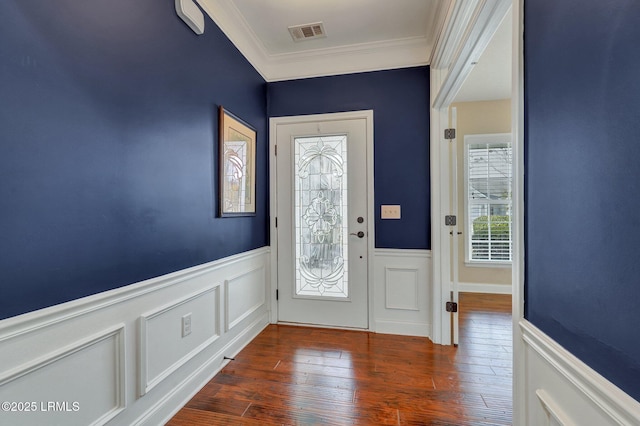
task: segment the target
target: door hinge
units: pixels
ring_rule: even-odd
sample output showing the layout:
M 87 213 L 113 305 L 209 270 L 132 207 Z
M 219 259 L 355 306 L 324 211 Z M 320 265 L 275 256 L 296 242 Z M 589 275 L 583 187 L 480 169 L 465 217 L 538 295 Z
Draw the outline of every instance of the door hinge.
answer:
M 278 221 L 276 216 L 275 218 L 275 226 L 277 229 L 278 225 Z
M 457 222 L 457 217 L 454 215 L 446 215 L 445 218 L 445 225 L 448 226 L 455 226 Z
M 275 156 L 277 156 L 277 145 L 275 145 Z
M 279 291 L 280 290 L 276 289 L 276 300 L 279 300 Z
M 456 129 L 454 128 L 444 129 L 444 138 L 450 140 L 455 139 L 456 137 Z
M 458 312 L 458 303 L 449 301 L 450 302 L 446 302 L 446 312 L 450 312 L 454 313 Z

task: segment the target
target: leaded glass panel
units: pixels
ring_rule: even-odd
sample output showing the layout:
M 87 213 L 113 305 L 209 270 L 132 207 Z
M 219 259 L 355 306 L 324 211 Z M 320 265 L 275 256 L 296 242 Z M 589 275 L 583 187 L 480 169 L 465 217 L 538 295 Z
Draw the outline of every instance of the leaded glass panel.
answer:
M 295 200 L 294 205 L 296 257 L 295 264 L 296 296 L 343 298 L 349 297 L 347 250 L 348 233 L 347 226 L 347 138 L 344 134 L 337 136 L 303 137 L 294 139 L 295 161 Z

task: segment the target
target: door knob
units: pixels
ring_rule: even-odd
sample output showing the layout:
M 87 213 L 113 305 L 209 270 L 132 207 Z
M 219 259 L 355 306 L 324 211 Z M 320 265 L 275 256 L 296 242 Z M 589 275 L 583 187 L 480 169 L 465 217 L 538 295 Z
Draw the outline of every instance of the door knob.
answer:
M 350 233 L 350 235 L 352 235 L 356 236 L 360 238 L 363 238 L 365 234 L 363 231 L 359 231 L 358 233 Z

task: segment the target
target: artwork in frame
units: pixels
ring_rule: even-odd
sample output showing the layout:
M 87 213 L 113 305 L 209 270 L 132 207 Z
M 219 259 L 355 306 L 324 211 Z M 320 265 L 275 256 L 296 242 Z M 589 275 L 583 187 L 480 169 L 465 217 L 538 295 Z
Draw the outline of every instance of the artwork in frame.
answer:
M 220 106 L 219 111 L 219 217 L 252 216 L 256 214 L 255 197 L 255 174 L 256 130 L 239 118 Z

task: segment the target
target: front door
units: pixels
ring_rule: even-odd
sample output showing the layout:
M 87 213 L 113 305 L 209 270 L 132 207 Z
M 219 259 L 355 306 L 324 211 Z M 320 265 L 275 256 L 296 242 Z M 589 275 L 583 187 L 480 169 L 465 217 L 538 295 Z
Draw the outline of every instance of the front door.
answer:
M 372 125 L 365 116 L 349 118 L 353 113 L 274 119 L 276 140 L 276 184 L 278 321 L 282 322 L 367 329 L 368 325 L 368 233 L 369 226 L 368 204 L 372 195 L 368 193 L 367 167 Z

